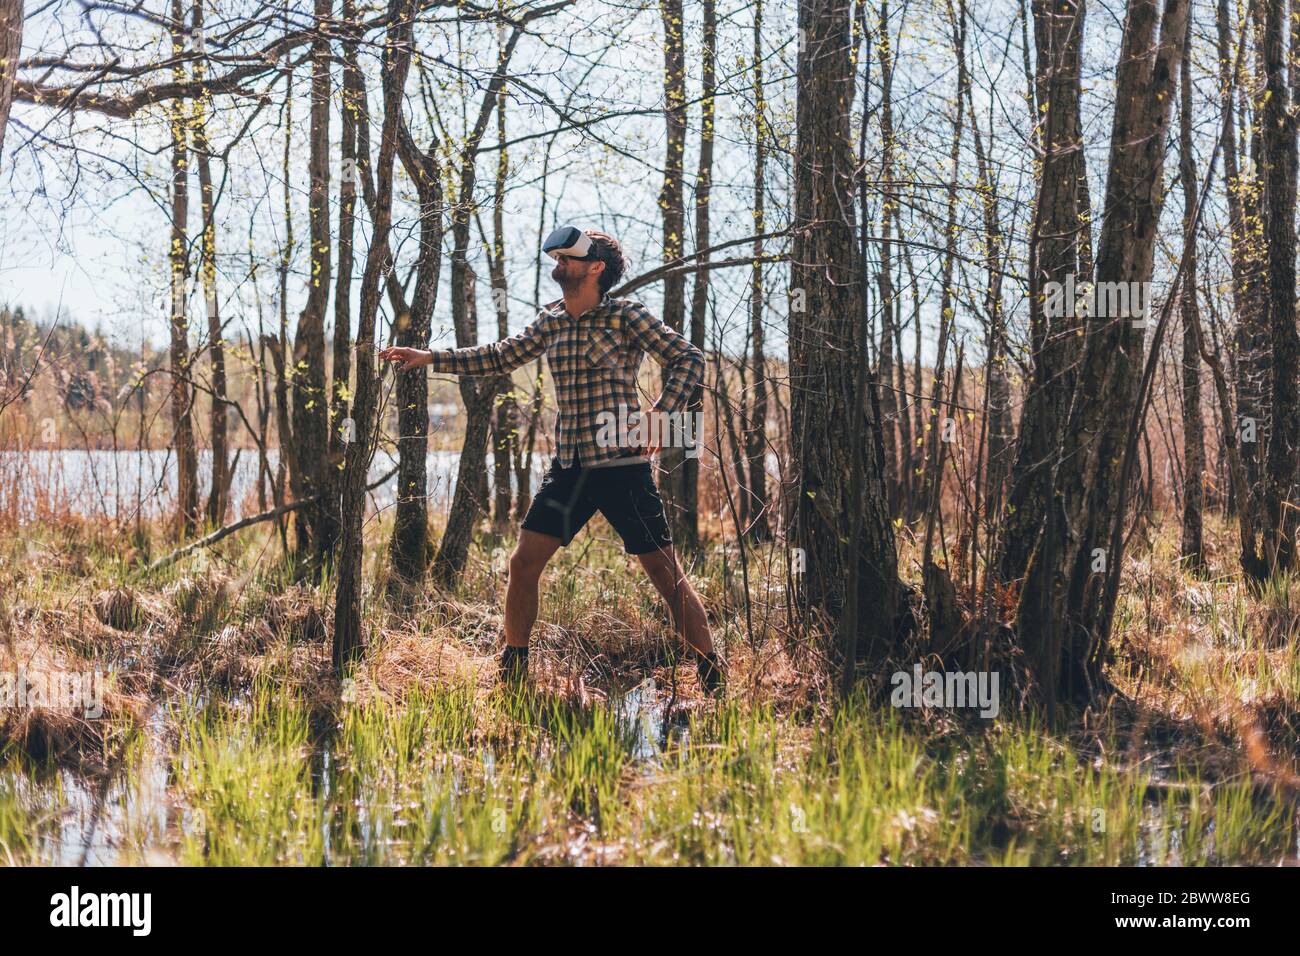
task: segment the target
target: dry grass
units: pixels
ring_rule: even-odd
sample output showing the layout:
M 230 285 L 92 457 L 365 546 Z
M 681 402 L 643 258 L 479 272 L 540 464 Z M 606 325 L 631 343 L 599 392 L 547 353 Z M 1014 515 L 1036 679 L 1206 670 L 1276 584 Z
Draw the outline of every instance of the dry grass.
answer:
M 329 649 L 333 625 L 328 590 L 294 582 L 293 568 L 280 564 L 270 533 L 243 535 L 151 579 L 139 576 L 113 549 L 113 535 L 75 523 L 34 529 L 0 553 L 6 647 L 0 670 L 22 659 L 42 668 L 102 668 L 113 674 L 108 720 L 92 721 L 36 710 L 0 722 L 0 747 L 92 771 L 110 766 L 149 707 L 201 700 L 243 706 L 272 689 L 299 702 L 311 733 L 331 738 L 352 713 L 379 708 L 402 714 L 412 700 L 470 691 L 473 704 L 436 704 L 469 714 L 474 730 L 453 748 L 448 760 L 516 738 L 520 717 L 504 718 L 493 684 L 505 578 L 497 539 L 484 540 L 456 593 L 386 586 L 381 548 L 368 555 L 367 654 L 342 687 L 331 675 Z M 1043 774 L 1065 773 L 1074 758 L 1093 772 L 1122 779 L 1139 795 L 1180 794 L 1241 784 L 1294 801 L 1300 738 L 1300 665 L 1293 642 L 1278 643 L 1297 584 L 1287 580 L 1257 596 L 1242 586 L 1231 564 L 1231 533 L 1216 521 L 1209 530 L 1212 566 L 1203 576 L 1189 575 L 1177 563 L 1176 543 L 1158 536 L 1133 548 L 1126 566 L 1109 676 L 1117 692 L 1051 735 L 1033 729 L 1033 718 L 1011 738 L 1006 728 L 1026 720 L 1005 700 L 997 725 L 945 711 L 895 712 L 873 747 L 916 748 L 939 766 L 958 768 L 968 750 L 993 769 L 1005 758 L 1021 768 L 1010 782 L 1029 795 L 994 799 L 977 790 L 958 798 L 941 787 L 893 823 L 879 821 L 878 837 L 910 860 L 951 860 L 953 852 L 930 841 L 1002 842 L 1087 829 L 1077 807 L 1055 811 Z M 653 678 L 666 716 L 710 728 L 716 709 L 701 697 L 660 604 L 641 581 L 639 570 L 601 533 L 559 554 L 545 581 L 533 655 L 533 687 L 549 722 L 617 708 L 624 692 Z M 827 755 L 819 739 L 834 711 L 814 645 L 786 629 L 783 568 L 775 554 L 752 554 L 750 622 L 735 594 L 738 555 L 716 550 L 692 570 L 729 663 L 728 707 L 780 739 L 757 775 L 800 774 L 809 760 L 828 782 L 844 755 Z M 629 832 L 614 843 L 595 838 L 601 823 L 580 812 L 547 832 L 529 852 L 538 861 L 643 859 L 661 852 Z M 678 778 L 627 771 L 617 778 L 625 813 L 663 813 L 664 788 L 676 788 Z M 936 806 L 961 806 L 961 837 L 953 835 Z M 1072 769 L 1069 786 L 1092 800 L 1085 770 Z M 599 722 L 581 738 L 599 765 Z M 1235 809 L 1238 831 L 1251 833 L 1249 811 Z M 544 762 L 558 754 L 553 742 L 535 743 Z M 183 728 L 172 727 L 168 747 L 186 745 Z M 810 782 L 798 799 L 819 800 Z M 954 858 L 989 853 L 971 846 Z M 689 813 L 674 796 L 671 813 Z M 146 541 L 138 553 L 164 549 Z M 862 775 L 862 787 L 885 786 Z M 1166 806 L 1170 820 L 1185 811 Z
M 104 685 L 94 692 L 99 705 L 92 709 L 103 713 L 87 715 L 87 708 L 47 698 L 40 705 L 0 707 L 0 752 L 11 746 L 36 762 L 62 762 L 88 772 L 105 768 L 115 742 L 140 724 L 148 699 L 121 686 L 126 682 L 104 672 L 102 663 L 93 657 L 81 657 L 59 636 L 67 633 L 56 615 L 32 615 L 21 632 L 16 631 L 11 621 L 0 641 L 0 673 L 20 684 L 46 689 L 71 676 L 81 681 L 98 670 Z M 95 640 L 102 642 L 108 629 L 94 620 Z

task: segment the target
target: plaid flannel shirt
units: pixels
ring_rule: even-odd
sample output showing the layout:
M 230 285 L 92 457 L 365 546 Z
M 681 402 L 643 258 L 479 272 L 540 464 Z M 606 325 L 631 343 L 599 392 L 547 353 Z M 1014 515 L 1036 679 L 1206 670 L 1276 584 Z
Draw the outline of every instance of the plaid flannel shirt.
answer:
M 545 354 L 554 382 L 558 407 L 556 427 L 557 455 L 562 466 L 569 467 L 579 455 L 583 466 L 638 453 L 636 448 L 596 441 L 606 414 L 634 424 L 640 411 L 636 380 L 644 353 L 650 353 L 666 371 L 664 388 L 651 408 L 668 413 L 684 412 L 705 370 L 702 352 L 636 300 L 610 298 L 606 293 L 599 304 L 576 319 L 567 313 L 562 299 L 548 305 L 533 322 L 515 336 L 482 346 L 433 351 L 431 367 L 434 372 L 474 375 L 506 374 Z

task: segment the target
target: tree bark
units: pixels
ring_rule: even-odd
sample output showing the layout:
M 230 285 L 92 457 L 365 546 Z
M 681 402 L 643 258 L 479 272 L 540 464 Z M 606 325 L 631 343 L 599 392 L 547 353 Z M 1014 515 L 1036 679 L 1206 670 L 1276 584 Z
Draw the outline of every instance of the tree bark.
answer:
M 1051 464 L 1069 414 L 1081 353 L 1080 320 L 1070 300 L 1061 314 L 1047 315 L 1045 289 L 1074 288 L 1091 280 L 1089 223 L 1090 217 L 1080 115 L 1080 68 L 1085 19 L 1085 0 L 1035 0 L 1032 7 L 1035 39 L 1037 100 L 1045 113 L 1039 132 L 1042 160 L 1030 238 L 1029 301 L 1033 369 L 1023 411 L 1006 512 L 999 572 L 1006 583 L 1023 577 L 1048 508 L 1051 483 Z
M 0 163 L 2 163 L 5 134 L 11 107 L 23 32 L 24 13 L 22 0 L 0 0 Z
M 402 96 L 411 56 L 413 25 L 412 0 L 389 0 L 389 22 L 383 54 L 382 77 L 384 113 L 377 164 L 377 191 L 372 236 L 362 280 L 356 351 L 356 394 L 353 409 L 353 441 L 346 445 L 341 505 L 342 523 L 338 568 L 333 659 L 335 673 L 339 676 L 365 651 L 362 624 L 362 567 L 366 480 L 377 437 L 378 378 L 374 354 L 375 330 L 383 272 L 391 229 L 394 161 L 398 146 Z
M 880 265 L 877 275 L 881 321 L 881 332 L 876 378 L 883 385 L 878 391 L 884 452 L 885 483 L 892 514 L 899 514 L 905 503 L 900 482 L 898 411 L 902 399 L 894 389 L 893 368 L 895 361 L 892 320 L 895 310 L 895 292 L 893 282 L 892 228 L 897 217 L 897 200 L 893 188 L 895 141 L 892 94 L 894 63 L 889 21 L 889 0 L 881 0 L 878 45 L 881 75 L 880 129 L 881 180 Z M 866 181 L 865 172 L 862 187 L 863 216 L 865 220 Z M 903 461 L 910 464 L 911 448 L 903 448 Z M 864 103 L 863 138 L 864 147 L 866 119 Z
M 682 0 L 658 0 L 663 28 L 665 149 L 664 172 L 659 198 L 662 221 L 663 262 L 673 262 L 683 257 L 685 223 L 684 166 L 687 126 L 684 12 Z M 668 519 L 675 538 L 682 539 L 688 536 L 690 520 L 686 513 L 689 502 L 684 499 L 684 454 L 681 448 L 665 447 L 660 451 L 659 464 L 664 476 L 660 484 Z M 663 321 L 676 331 L 683 332 L 685 321 L 685 275 L 669 273 L 663 280 Z
M 282 202 L 285 236 L 278 265 L 277 306 L 278 331 L 274 337 L 264 335 L 263 342 L 269 349 L 275 372 L 275 411 L 279 451 L 276 472 L 276 483 L 281 502 L 290 495 L 297 500 L 304 500 L 298 471 L 291 418 L 288 358 L 289 350 L 288 299 L 288 278 L 295 247 L 292 195 L 293 182 L 292 163 L 293 68 L 290 63 L 285 70 L 286 85 L 283 120 L 284 138 L 281 166 L 283 189 Z M 282 524 L 282 538 L 286 537 Z
M 870 334 L 864 319 L 854 196 L 856 173 L 849 128 L 853 86 L 849 0 L 800 0 L 797 21 L 803 40 L 797 60 L 795 169 L 790 324 L 789 328 L 794 470 L 792 542 L 804 551 L 805 569 L 799 580 L 799 603 L 817 624 L 838 623 L 845 679 L 850 680 L 858 657 L 879 658 L 891 649 L 899 586 L 893 533 L 885 493 L 883 468 L 874 439 L 876 411 L 867 393 L 866 346 Z M 843 533 L 846 519 L 853 525 L 849 535 Z
M 466 376 L 460 379 L 459 388 L 466 411 L 465 437 L 458 466 L 456 484 L 447 524 L 432 570 L 438 582 L 447 587 L 457 581 L 467 561 L 474 528 L 479 515 L 486 511 L 486 453 L 494 396 L 509 382 L 498 377 L 473 378 Z M 457 347 L 471 347 L 478 344 L 477 311 L 474 300 L 474 275 L 467 258 L 476 174 L 475 159 L 482 139 L 505 86 L 507 68 L 523 28 L 517 24 L 500 52 L 497 70 L 484 94 L 475 124 L 467 137 L 461 157 L 456 196 L 451 209 L 452 251 L 450 274 L 452 315 Z
M 351 317 L 351 292 L 354 270 L 356 205 L 363 164 L 369 161 L 368 151 L 359 150 L 359 131 L 366 123 L 364 79 L 357 62 L 360 36 L 355 0 L 342 0 L 343 53 L 340 154 L 342 165 L 339 198 L 338 266 L 335 281 L 330 414 L 328 435 L 329 451 L 325 495 L 332 508 L 338 508 L 346 446 L 354 437 L 354 425 L 349 415 L 352 356 Z
M 1005 241 L 1002 232 L 997 196 L 990 172 L 988 152 L 981 131 L 969 84 L 966 93 L 976 157 L 977 188 L 981 198 L 987 281 L 984 297 L 986 332 L 985 386 L 987 391 L 988 416 L 986 444 L 987 458 L 984 477 L 985 515 L 999 515 L 1011 463 L 1011 449 L 1013 441 L 1013 425 L 1011 411 L 1011 388 L 1007 367 L 1009 362 L 1002 288 Z
M 1201 373 L 1198 328 L 1196 222 L 1198 199 L 1196 166 L 1192 149 L 1192 92 L 1190 56 L 1182 57 L 1180 73 L 1180 173 L 1184 202 L 1183 280 L 1181 285 L 1180 302 L 1183 330 L 1181 378 L 1184 460 L 1181 556 L 1191 569 L 1204 568 L 1203 521 L 1205 454 L 1204 425 L 1201 403 Z M 1189 50 L 1191 21 L 1189 16 L 1186 45 Z
M 200 267 L 208 329 L 208 351 L 211 374 L 210 438 L 212 461 L 211 485 L 206 507 L 207 523 L 219 527 L 224 523 L 227 506 L 229 475 L 227 380 L 225 362 L 225 346 L 217 292 L 215 196 L 210 164 L 211 150 L 207 135 L 207 116 L 211 98 L 208 93 L 194 98 L 193 151 L 198 167 L 202 220 L 202 233 L 200 247 Z M 197 43 L 201 42 L 204 26 L 202 2 L 195 2 L 192 11 L 192 24 Z M 206 60 L 200 55 L 194 60 L 193 77 L 200 83 L 206 74 Z
M 297 512 L 295 523 L 297 552 L 319 571 L 331 559 L 338 534 L 338 516 L 331 498 L 323 494 L 332 486 L 328 416 L 331 397 L 327 389 L 325 355 L 325 314 L 328 303 L 331 268 L 329 191 L 329 147 L 331 84 L 331 53 L 328 26 L 332 13 L 332 0 L 314 0 L 315 36 L 312 43 L 309 160 L 309 296 L 297 323 L 290 380 L 292 389 L 294 449 L 301 486 L 300 497 L 313 499 L 313 503 Z
M 767 144 L 768 135 L 763 73 L 762 0 L 755 0 L 753 35 L 753 76 L 755 141 L 753 214 L 754 218 L 753 262 L 750 281 L 750 397 L 747 404 L 743 430 L 747 463 L 747 483 L 740 493 L 747 498 L 746 512 L 750 517 L 748 526 L 750 534 L 755 540 L 766 540 L 771 537 L 770 510 L 766 480 L 766 424 L 768 405 L 764 326 L 765 301 L 763 267 L 763 236 L 766 232 L 765 187 Z
M 1265 246 L 1261 186 L 1257 168 L 1241 169 L 1239 154 L 1246 144 L 1238 139 L 1236 112 L 1239 81 L 1232 51 L 1232 25 L 1227 0 L 1218 0 L 1216 11 L 1219 75 L 1223 98 L 1225 192 L 1228 205 L 1233 298 L 1235 315 L 1234 356 L 1231 368 L 1238 418 L 1233 427 L 1242 440 L 1238 442 L 1246 481 L 1244 487 L 1233 487 L 1233 496 L 1245 495 L 1254 527 L 1259 528 L 1263 519 L 1262 471 L 1264 439 L 1268 433 L 1269 394 L 1267 364 L 1268 336 L 1266 325 L 1265 277 L 1267 253 Z M 1249 32 L 1243 28 L 1240 39 L 1246 45 Z M 1253 554 L 1255 544 L 1248 544 Z
M 1059 700 L 1084 702 L 1101 689 L 1101 675 L 1108 650 L 1104 642 L 1113 608 L 1101 599 L 1107 571 L 1123 560 L 1122 548 L 1111 548 L 1111 530 L 1125 516 L 1115 513 L 1120 496 L 1121 463 L 1144 358 L 1145 326 L 1121 310 L 1119 315 L 1090 314 L 1085 321 L 1086 341 L 1076 397 L 1054 467 L 1048 516 L 1033 552 L 1019 609 L 1019 636 L 1042 699 L 1051 714 Z M 1152 0 L 1130 0 L 1116 75 L 1116 92 L 1103 220 L 1096 269 L 1097 285 L 1116 283 L 1145 289 L 1151 278 L 1156 227 L 1163 202 L 1162 175 L 1175 72 L 1179 68 L 1186 36 L 1187 0 L 1164 0 L 1163 14 Z
M 704 0 L 701 44 L 701 130 L 695 189 L 695 249 L 707 250 L 710 244 L 710 207 L 714 157 L 714 130 L 716 110 L 716 0 Z M 698 512 L 700 457 L 696 455 L 686 456 L 683 448 L 677 471 L 680 477 L 677 492 L 677 544 L 688 551 L 697 551 L 700 545 Z M 702 353 L 705 349 L 710 271 L 702 268 L 693 278 L 689 339 Z M 686 411 L 689 415 L 701 414 L 704 398 L 703 376 L 693 392 Z M 703 442 L 702 429 L 695 429 L 696 441 Z M 702 265 L 708 261 L 707 253 L 702 253 L 697 261 Z
M 177 460 L 177 501 L 179 526 L 183 537 L 193 534 L 198 522 L 197 453 L 192 419 L 194 391 L 190 377 L 192 373 L 187 310 L 189 270 L 187 225 L 188 221 L 188 178 L 189 126 L 184 100 L 175 100 L 170 108 L 170 123 L 172 140 L 170 282 L 170 358 L 172 385 L 170 406 Z M 183 0 L 172 0 L 171 11 L 173 23 L 171 32 L 172 50 L 176 64 L 173 68 L 173 79 L 178 82 L 184 79 L 183 61 L 185 41 Z
M 397 377 L 399 452 L 398 492 L 390 551 L 396 575 L 412 582 L 424 576 L 429 564 L 429 541 L 427 496 L 428 412 L 428 378 L 422 374 L 404 374 Z M 434 138 L 426 152 L 420 152 L 403 119 L 399 116 L 399 151 L 403 165 L 416 188 L 420 203 L 420 241 L 416 280 L 410 311 L 396 326 L 396 344 L 407 347 L 428 348 L 431 331 L 431 319 L 441 273 L 444 209 L 441 165 L 437 157 L 438 141 Z
M 493 450 L 493 523 L 499 530 L 508 527 L 511 522 L 513 503 L 511 480 L 515 455 L 514 450 L 519 438 L 520 411 L 515 389 L 511 382 L 497 402 L 492 428 Z M 492 253 L 490 257 L 490 282 L 499 338 L 505 339 L 509 333 L 506 269 L 504 247 L 504 213 L 506 181 L 509 170 L 508 151 L 506 147 L 506 96 L 504 86 L 497 108 L 497 135 L 500 148 L 494 185 Z
M 1292 110 L 1292 89 L 1296 85 L 1295 64 L 1289 66 L 1284 34 L 1286 6 L 1283 0 L 1261 0 L 1263 64 L 1266 75 L 1265 99 L 1260 119 L 1264 161 L 1267 244 L 1267 312 L 1271 359 L 1270 368 L 1271 410 L 1266 467 L 1265 510 L 1269 533 L 1266 553 L 1272 570 L 1289 570 L 1295 563 L 1296 514 L 1292 503 L 1297 471 L 1297 443 L 1300 439 L 1300 396 L 1297 392 L 1297 377 L 1300 373 L 1300 338 L 1296 326 L 1296 237 L 1295 233 L 1297 150 L 1297 122 Z M 1294 38 L 1300 26 L 1292 19 L 1292 56 L 1296 53 Z

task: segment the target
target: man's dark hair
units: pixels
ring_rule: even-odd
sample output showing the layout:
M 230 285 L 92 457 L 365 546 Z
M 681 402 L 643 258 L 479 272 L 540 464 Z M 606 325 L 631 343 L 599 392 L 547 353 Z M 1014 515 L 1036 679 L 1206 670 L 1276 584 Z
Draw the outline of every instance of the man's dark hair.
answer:
M 625 272 L 626 262 L 620 243 L 612 237 L 604 233 L 595 231 L 587 231 L 587 235 L 593 240 L 597 260 L 604 262 L 605 266 L 598 279 L 598 288 L 602 295 L 606 293 L 619 282 Z

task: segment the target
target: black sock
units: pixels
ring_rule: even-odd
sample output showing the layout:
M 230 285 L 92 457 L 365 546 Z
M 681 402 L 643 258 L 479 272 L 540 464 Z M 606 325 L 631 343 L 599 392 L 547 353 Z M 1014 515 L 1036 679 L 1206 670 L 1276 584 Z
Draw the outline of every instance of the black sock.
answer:
M 528 672 L 528 648 L 506 645 L 501 654 L 497 681 L 513 684 L 526 682 Z
M 697 669 L 701 682 L 706 690 L 711 693 L 715 690 L 719 683 L 722 675 L 716 652 L 704 653 L 697 652 Z

